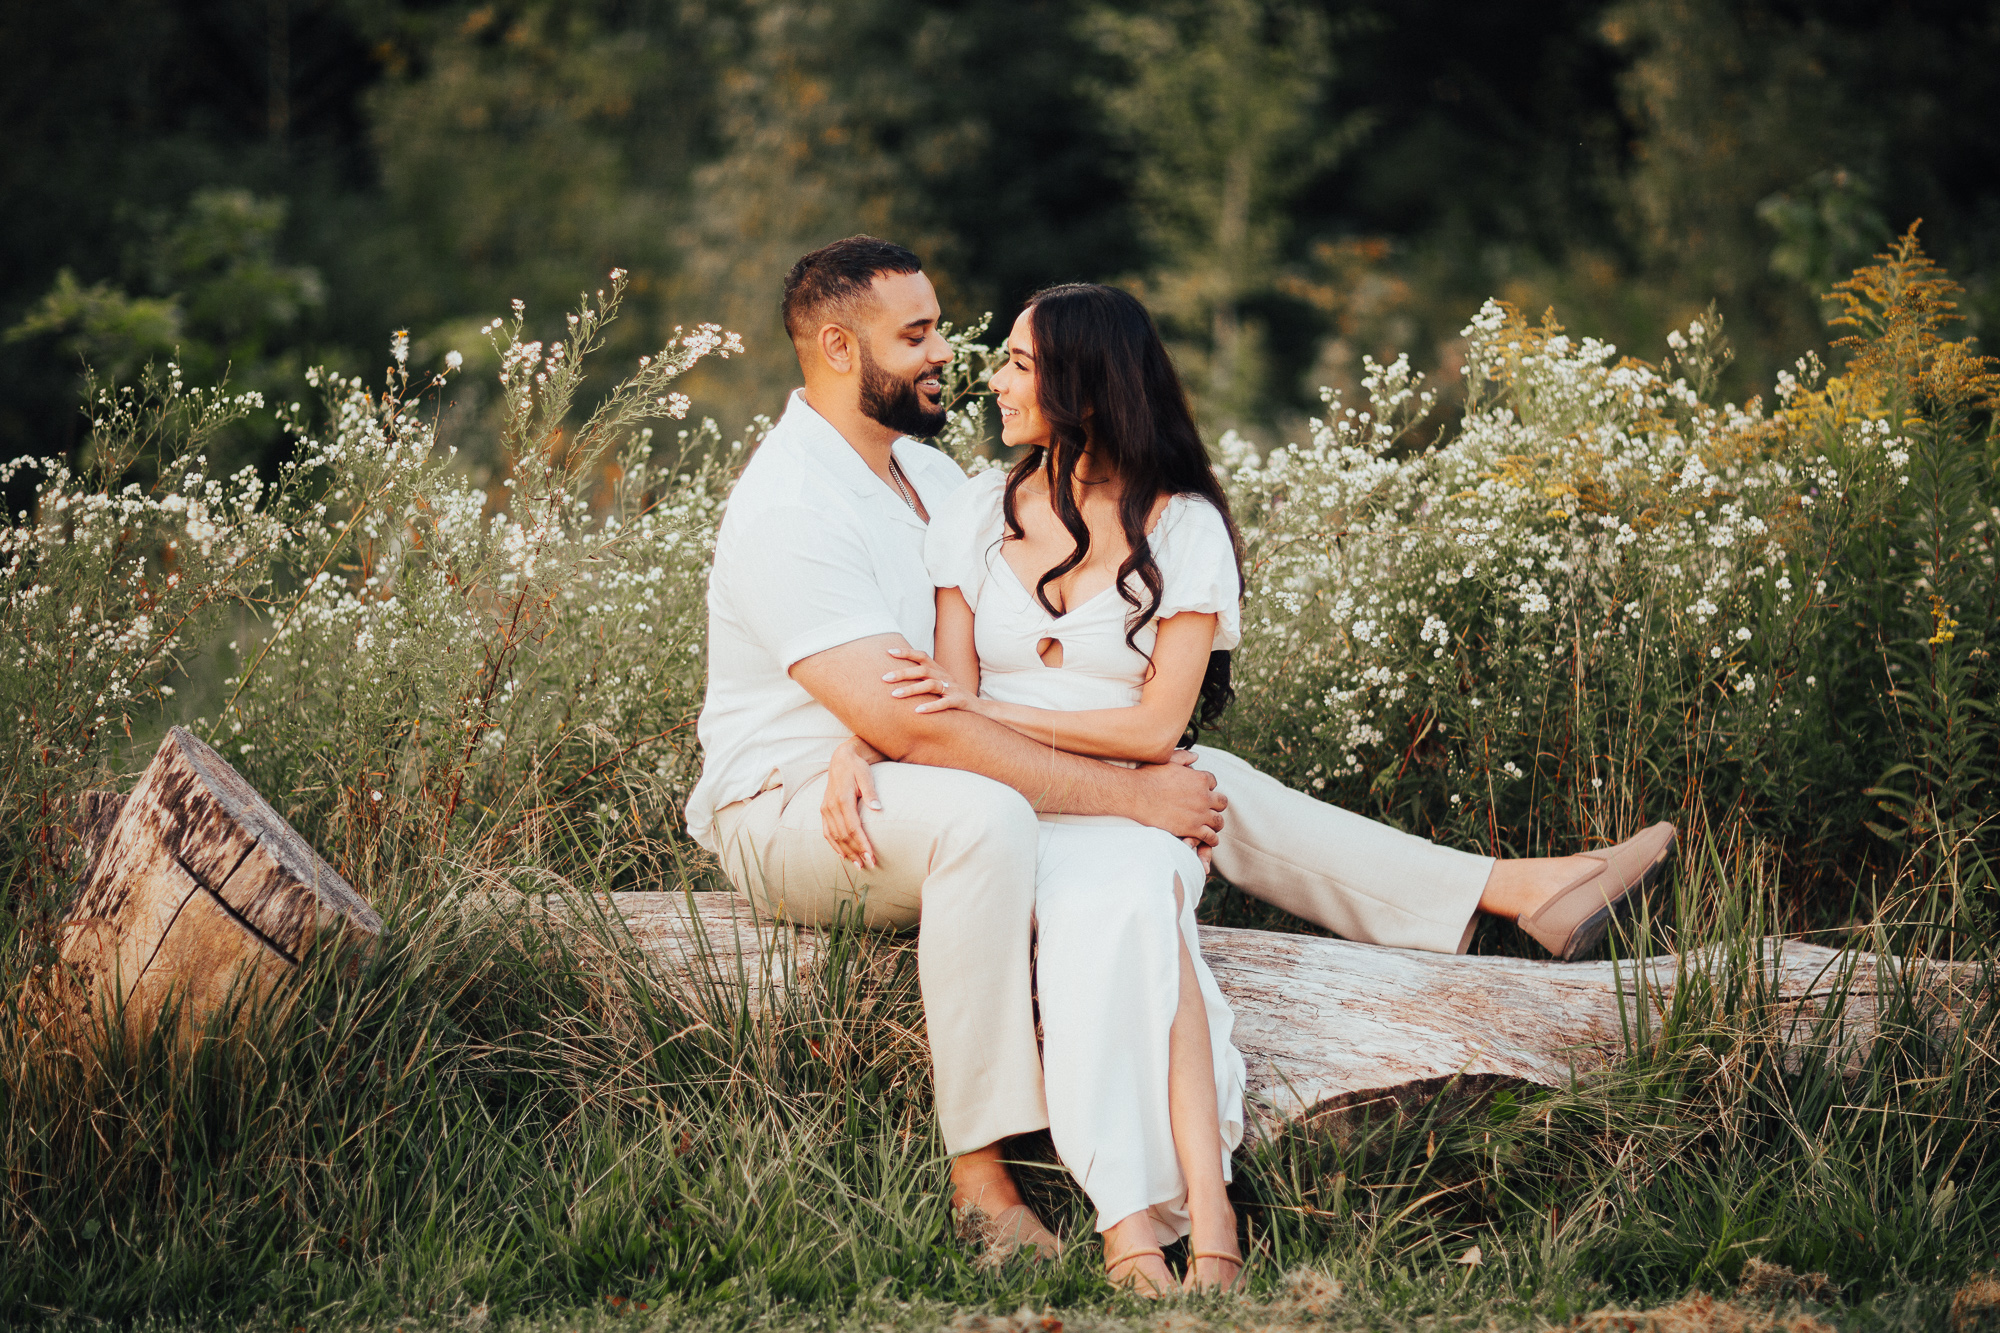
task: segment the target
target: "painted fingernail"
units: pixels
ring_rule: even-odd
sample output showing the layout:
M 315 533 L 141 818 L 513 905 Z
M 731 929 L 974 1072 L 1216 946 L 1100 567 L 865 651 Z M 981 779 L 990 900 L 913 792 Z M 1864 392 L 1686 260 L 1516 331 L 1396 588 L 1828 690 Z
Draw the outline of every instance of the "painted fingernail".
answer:
M 879 800 L 871 800 L 869 804 L 871 809 L 879 811 L 883 808 Z

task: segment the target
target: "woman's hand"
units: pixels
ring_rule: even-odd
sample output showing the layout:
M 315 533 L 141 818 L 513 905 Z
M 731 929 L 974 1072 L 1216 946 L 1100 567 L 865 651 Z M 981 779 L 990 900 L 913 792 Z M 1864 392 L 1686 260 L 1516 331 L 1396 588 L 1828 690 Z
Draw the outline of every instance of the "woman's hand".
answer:
M 931 656 L 913 648 L 891 648 L 888 655 L 913 664 L 885 673 L 883 680 L 898 685 L 891 693 L 898 698 L 934 695 L 913 710 L 918 713 L 933 713 L 956 709 L 983 714 L 982 701 L 975 690 L 951 679 Z
M 825 838 L 841 858 L 863 869 L 877 868 L 876 858 L 862 823 L 860 806 L 864 801 L 871 810 L 881 811 L 870 769 L 871 765 L 884 759 L 884 755 L 857 737 L 852 737 L 834 751 L 821 806 L 822 824 Z

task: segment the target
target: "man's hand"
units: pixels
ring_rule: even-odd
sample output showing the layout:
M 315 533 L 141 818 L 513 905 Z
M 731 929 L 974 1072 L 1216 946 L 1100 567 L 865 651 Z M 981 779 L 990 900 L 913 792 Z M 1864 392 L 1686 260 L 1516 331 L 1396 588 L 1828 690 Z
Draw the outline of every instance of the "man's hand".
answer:
M 1215 789 L 1214 777 L 1191 766 L 1195 756 L 1189 751 L 1176 751 L 1169 763 L 1143 766 L 1135 772 L 1135 777 L 1146 786 L 1142 810 L 1132 815 L 1140 821 L 1202 846 L 1215 844 L 1222 831 L 1227 798 Z
M 1055 750 L 999 723 L 960 708 L 924 714 L 892 693 L 892 683 L 882 680 L 890 649 L 911 650 L 901 635 L 880 635 L 856 640 L 801 659 L 790 668 L 790 676 L 850 731 L 895 762 L 961 769 L 986 776 L 1015 789 L 1039 811 L 1092 815 L 1119 815 L 1210 845 L 1220 832 L 1225 799 L 1214 792 L 1212 777 L 1191 767 L 1192 753 L 1177 754 L 1172 762 L 1129 769 Z
M 863 825 L 859 807 L 863 804 L 878 812 L 882 809 L 869 767 L 885 757 L 858 737 L 852 737 L 835 750 L 830 766 L 821 808 L 823 832 L 828 842 L 843 859 L 864 870 L 877 868 L 875 855 Z

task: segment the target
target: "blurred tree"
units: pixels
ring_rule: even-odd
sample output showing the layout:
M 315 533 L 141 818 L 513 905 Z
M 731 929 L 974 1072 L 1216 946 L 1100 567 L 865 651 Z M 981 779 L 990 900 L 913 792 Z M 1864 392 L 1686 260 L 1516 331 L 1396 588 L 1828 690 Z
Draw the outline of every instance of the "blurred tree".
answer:
M 1332 71 L 1327 24 L 1320 12 L 1283 0 L 1189 0 L 1136 13 L 1099 5 L 1085 20 L 1098 45 L 1124 65 L 1125 79 L 1100 90 L 1104 113 L 1132 152 L 1134 208 L 1157 261 L 1138 281 L 1144 298 L 1176 337 L 1184 371 L 1212 426 L 1247 426 L 1264 418 L 1269 396 L 1261 350 L 1263 328 L 1249 307 L 1275 294 L 1290 221 L 1286 205 L 1302 185 L 1350 146 L 1366 119 L 1355 115 L 1329 125 L 1320 104 Z
M 583 289 L 599 284 L 614 265 L 632 272 L 636 316 L 657 305 L 677 262 L 672 235 L 689 173 L 702 150 L 706 74 L 676 5 L 587 0 L 526 0 L 392 13 L 376 49 L 386 74 L 365 98 L 385 217 L 366 239 L 377 308 L 412 329 L 420 353 L 475 338 L 468 326 L 504 311 L 510 298 L 527 301 L 533 318 L 558 321 Z M 657 341 L 654 321 L 640 317 L 620 330 L 639 342 Z
M 1133 226 L 1113 160 L 1116 151 L 1078 77 L 1104 71 L 1061 0 L 967 3 L 963 0 L 744 0 L 712 10 L 716 156 L 696 172 L 681 240 L 686 271 L 674 304 L 690 318 L 714 319 L 744 334 L 749 354 L 728 362 L 705 362 L 688 380 L 691 395 L 733 428 L 759 412 L 776 412 L 798 372 L 777 311 L 783 275 L 798 256 L 819 244 L 864 230 L 915 248 L 938 286 L 947 318 L 963 323 L 990 311 L 1005 320 L 1028 292 L 1054 281 L 1103 275 L 1131 263 Z
M 1817 342 L 1819 323 L 1810 293 L 1770 263 L 1773 236 L 1757 215 L 1760 203 L 1844 161 L 1864 163 L 1873 155 L 1867 129 L 1842 105 L 1843 91 L 1827 79 L 1818 49 L 1839 36 L 1785 21 L 1765 5 L 1706 0 L 1629 0 L 1607 10 L 1602 29 L 1611 45 L 1632 57 L 1620 87 L 1636 136 L 1621 192 L 1624 220 L 1643 273 L 1693 305 L 1712 296 L 1721 300 L 1733 327 L 1759 329 L 1780 346 L 1799 347 Z M 1759 363 L 1752 372 L 1761 380 L 1770 368 Z
M 1366 110 L 1371 124 L 1360 142 L 1300 191 L 1290 208 L 1297 244 L 1284 283 L 1315 318 L 1271 343 L 1272 356 L 1293 352 L 1272 386 L 1274 396 L 1290 388 L 1299 406 L 1315 406 L 1318 385 L 1357 387 L 1359 357 L 1408 351 L 1419 364 L 1455 368 L 1460 330 L 1485 296 L 1500 294 L 1532 307 L 1555 300 L 1597 332 L 1619 337 L 1647 325 L 1626 308 L 1629 266 L 1611 192 L 1628 136 L 1616 98 L 1617 59 L 1596 30 L 1603 0 L 1553 0 L 1533 6 L 1468 6 L 1452 0 L 1404 0 L 1386 9 L 1326 0 L 1340 71 L 1328 116 Z
M 1621 0 L 1606 9 L 1600 26 L 1608 43 L 1627 61 L 1619 86 L 1633 134 L 1629 165 L 1612 184 L 1636 259 L 1635 269 L 1684 317 L 1710 295 L 1720 297 L 1745 354 L 1737 379 L 1753 392 L 1803 347 L 1823 342 L 1819 294 L 1916 217 L 1941 213 L 1943 225 L 1925 231 L 1944 263 L 1972 276 L 1974 325 L 1992 297 L 1980 276 L 2000 260 L 2000 238 L 1979 220 L 2000 216 L 2000 171 L 1990 127 L 2000 113 L 2000 16 L 1991 7 L 1929 0 L 1886 6 L 1842 0 L 1806 7 L 1768 0 Z
M 1757 203 L 1756 215 L 1777 237 L 1770 251 L 1771 270 L 1817 295 L 1823 295 L 1890 241 L 1890 231 L 1878 207 L 1875 191 L 1863 177 L 1840 167 L 1817 173 L 1797 192 L 1779 191 Z M 1826 307 L 1822 318 L 1832 319 L 1836 311 Z
M 1663 326 L 1721 296 L 1743 355 L 1734 374 L 1746 393 L 1823 334 L 1815 292 L 1878 233 L 1923 215 L 1927 245 L 1964 281 L 1975 331 L 2000 313 L 2000 13 L 1973 0 L 1555 0 L 1529 7 L 1468 6 L 1449 0 L 1095 0 L 441 0 L 106 0 L 86 7 L 0 5 L 0 44 L 24 76 L 0 82 L 10 150 L 0 157 L 0 327 L 25 330 L 0 346 L 0 451 L 74 446 L 72 389 L 78 355 L 129 360 L 181 340 L 246 366 L 262 355 L 375 366 L 388 330 L 411 326 L 419 357 L 484 351 L 472 331 L 517 296 L 550 321 L 614 263 L 635 275 L 624 352 L 703 318 L 743 326 L 752 352 L 688 387 L 731 426 L 776 407 L 793 374 L 773 308 L 784 267 L 807 246 L 866 227 L 917 246 L 959 319 L 991 307 L 1003 321 L 1026 292 L 1049 281 L 1114 278 L 1142 285 L 1170 329 L 1211 422 L 1281 426 L 1364 353 L 1408 349 L 1449 367 L 1455 333 L 1485 295 L 1560 306 L 1572 325 L 1648 355 Z M 320 274 L 321 299 L 296 301 L 173 266 L 162 239 L 190 220 L 190 199 L 217 190 L 284 211 L 260 263 Z
M 918 250 L 948 305 L 964 306 L 950 276 L 956 256 L 949 231 L 940 226 L 929 202 L 939 177 L 954 161 L 977 152 L 985 128 L 973 117 L 940 115 L 924 89 L 963 56 L 945 18 L 884 0 L 853 0 L 839 5 L 808 0 L 744 0 L 713 28 L 712 49 L 717 65 L 716 156 L 695 171 L 679 236 L 687 268 L 676 293 L 676 307 L 743 334 L 747 356 L 704 366 L 688 378 L 688 392 L 734 427 L 760 412 L 776 416 L 799 373 L 779 313 L 783 277 L 799 254 L 858 231 L 881 236 Z
M 284 263 L 278 253 L 287 208 L 283 199 L 261 199 L 244 190 L 198 191 L 179 214 L 148 219 L 149 236 L 129 250 L 124 277 L 139 295 L 107 280 L 84 287 L 69 268 L 60 269 L 54 286 L 4 335 L 9 343 L 52 337 L 80 374 L 86 365 L 99 374 L 127 381 L 148 361 L 173 357 L 193 384 L 215 383 L 226 377 L 235 389 L 256 389 L 270 397 L 289 396 L 303 383 L 296 334 L 302 322 L 324 302 L 324 283 L 313 267 Z M 247 423 L 230 433 L 230 442 L 250 455 L 277 437 L 273 422 Z
M 53 335 L 62 353 L 76 361 L 80 373 L 86 366 L 117 381 L 130 381 L 137 370 L 150 361 L 172 355 L 183 339 L 184 313 L 177 299 L 135 297 L 109 282 L 100 282 L 84 288 L 67 266 L 58 272 L 54 287 L 20 321 L 5 332 L 6 342 L 16 343 Z

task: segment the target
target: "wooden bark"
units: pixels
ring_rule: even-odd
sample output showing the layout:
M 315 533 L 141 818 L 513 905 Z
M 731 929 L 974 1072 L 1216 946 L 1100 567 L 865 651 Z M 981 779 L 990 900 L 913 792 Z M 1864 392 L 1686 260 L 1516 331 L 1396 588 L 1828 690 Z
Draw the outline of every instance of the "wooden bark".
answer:
M 92 1003 L 122 1008 L 129 1033 L 149 1031 L 164 1006 L 173 1002 L 183 1023 L 192 1028 L 227 1003 L 260 997 L 326 936 L 374 937 L 382 930 L 379 916 L 213 749 L 181 727 L 171 729 L 131 796 L 122 802 L 92 856 L 82 886 L 63 923 L 59 951 Z M 101 800 L 95 810 L 114 808 Z
M 1252 1108 L 1267 1132 L 1298 1117 L 1411 1099 L 1459 1080 L 1462 1088 L 1515 1083 L 1557 1088 L 1608 1066 L 1627 1048 L 1621 1016 L 1639 1013 L 1639 1001 L 1656 1020 L 1679 979 L 1676 957 L 1570 964 L 1507 958 L 1442 955 L 1276 932 L 1208 927 L 1202 930 L 1203 953 L 1236 1014 L 1235 1040 L 1247 1060 Z M 1977 981 L 1976 969 L 1915 963 L 1774 938 L 1761 941 L 1760 966 L 1779 1005 L 1775 1018 L 1794 1059 L 1829 1058 L 1852 1064 L 1875 1036 L 1882 995 L 1898 984 L 1918 984 L 1957 1009 Z M 781 986 L 814 963 L 816 933 L 762 922 L 731 893 L 632 893 L 611 894 L 611 908 L 638 948 L 670 973 L 742 976 L 757 988 Z M 1838 1023 L 1819 1023 L 1837 1005 Z

